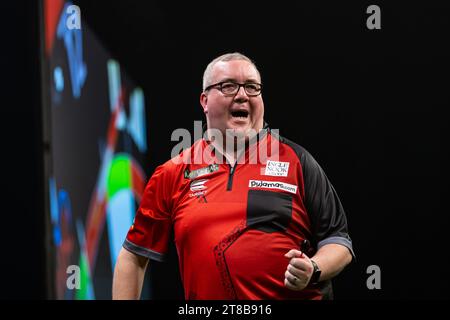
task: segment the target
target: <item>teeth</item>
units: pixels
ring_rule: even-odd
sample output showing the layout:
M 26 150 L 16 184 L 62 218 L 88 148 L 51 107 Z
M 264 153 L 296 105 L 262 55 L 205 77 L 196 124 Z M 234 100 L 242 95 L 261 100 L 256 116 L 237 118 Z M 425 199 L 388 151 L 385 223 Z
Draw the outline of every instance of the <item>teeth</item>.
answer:
M 244 111 L 234 111 L 231 113 L 233 117 L 241 118 L 245 118 L 244 119 L 248 117 L 248 112 Z

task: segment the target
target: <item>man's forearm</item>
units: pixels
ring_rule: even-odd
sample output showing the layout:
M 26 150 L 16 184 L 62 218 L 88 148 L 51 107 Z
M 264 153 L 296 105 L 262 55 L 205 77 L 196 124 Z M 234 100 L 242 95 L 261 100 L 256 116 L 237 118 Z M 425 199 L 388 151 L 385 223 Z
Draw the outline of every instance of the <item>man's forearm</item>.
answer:
M 148 264 L 148 259 L 136 255 L 122 248 L 119 254 L 115 268 L 113 283 L 113 299 L 117 300 L 122 299 L 139 299 L 140 297 L 146 268 Z
M 345 267 L 347 265 L 351 262 L 352 258 L 351 254 L 348 248 L 344 246 L 337 244 L 327 244 L 320 248 L 317 252 L 311 259 L 314 260 L 322 271 L 319 281 L 327 280 L 332 278 L 339 274 Z

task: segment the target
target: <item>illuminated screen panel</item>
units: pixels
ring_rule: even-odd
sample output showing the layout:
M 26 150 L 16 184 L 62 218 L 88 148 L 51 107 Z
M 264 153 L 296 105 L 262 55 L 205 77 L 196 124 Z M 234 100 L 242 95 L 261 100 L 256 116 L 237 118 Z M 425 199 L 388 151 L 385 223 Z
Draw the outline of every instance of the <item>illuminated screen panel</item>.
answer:
M 44 2 L 45 70 L 47 82 L 44 88 L 48 103 L 51 130 L 50 135 L 49 211 L 52 233 L 51 237 L 54 292 L 57 299 L 111 299 L 112 276 L 116 259 L 134 215 L 144 189 L 146 178 L 143 167 L 147 150 L 144 93 L 126 75 L 118 62 L 112 58 L 85 24 L 81 20 L 81 29 L 70 28 L 67 22 L 74 12 L 70 10 L 71 3 L 60 0 L 48 0 Z

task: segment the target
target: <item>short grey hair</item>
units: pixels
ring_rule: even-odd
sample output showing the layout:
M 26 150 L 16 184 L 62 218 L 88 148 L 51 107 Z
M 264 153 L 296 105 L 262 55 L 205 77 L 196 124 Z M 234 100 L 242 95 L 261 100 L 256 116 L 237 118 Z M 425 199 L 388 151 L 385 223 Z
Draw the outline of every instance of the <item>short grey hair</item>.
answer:
M 204 72 L 203 77 L 203 92 L 211 83 L 212 69 L 217 62 L 225 62 L 229 61 L 242 60 L 250 62 L 255 68 L 257 72 L 260 79 L 261 79 L 260 73 L 255 64 L 251 59 L 244 55 L 238 52 L 233 52 L 235 53 L 230 53 L 224 54 L 216 58 L 209 63 Z

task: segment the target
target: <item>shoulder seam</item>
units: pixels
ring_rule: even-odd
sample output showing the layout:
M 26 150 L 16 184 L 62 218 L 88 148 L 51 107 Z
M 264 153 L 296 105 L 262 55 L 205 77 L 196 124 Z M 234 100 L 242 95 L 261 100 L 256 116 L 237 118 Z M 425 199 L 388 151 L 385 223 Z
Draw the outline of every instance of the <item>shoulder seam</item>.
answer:
M 271 130 L 271 134 L 281 142 L 279 143 L 282 143 L 286 145 L 292 149 L 297 156 L 303 168 L 304 163 L 304 159 L 303 156 L 307 153 L 306 149 L 301 146 L 298 144 L 278 134 L 274 133 Z

